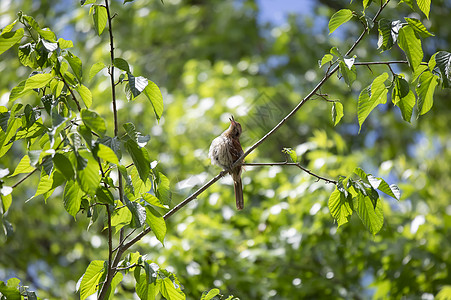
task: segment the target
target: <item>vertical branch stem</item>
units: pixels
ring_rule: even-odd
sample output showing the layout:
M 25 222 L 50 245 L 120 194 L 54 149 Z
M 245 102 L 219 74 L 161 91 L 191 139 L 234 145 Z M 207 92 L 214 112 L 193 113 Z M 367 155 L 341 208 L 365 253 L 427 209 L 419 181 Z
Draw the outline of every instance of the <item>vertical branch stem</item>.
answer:
M 113 63 L 114 59 L 114 43 L 112 25 L 112 18 L 109 5 L 109 1 L 105 0 L 105 7 L 107 12 L 110 46 L 110 55 L 111 65 L 109 68 L 109 72 L 111 84 L 112 96 L 113 111 L 114 123 L 114 136 L 117 137 L 119 128 L 118 121 L 117 107 L 116 98 L 116 94 L 114 72 L 114 67 Z M 112 280 L 114 275 L 114 271 L 113 269 L 118 262 L 113 262 L 112 230 L 111 225 L 111 214 L 109 206 L 106 206 L 108 218 L 108 243 L 109 249 L 108 266 L 107 275 L 104 283 L 101 288 L 98 299 L 103 300 L 107 294 L 108 290 L 110 289 Z M 122 176 L 118 170 L 118 188 L 119 198 L 122 203 L 123 201 L 123 187 Z M 121 230 L 121 239 L 124 233 Z M 116 259 L 120 252 L 116 253 Z

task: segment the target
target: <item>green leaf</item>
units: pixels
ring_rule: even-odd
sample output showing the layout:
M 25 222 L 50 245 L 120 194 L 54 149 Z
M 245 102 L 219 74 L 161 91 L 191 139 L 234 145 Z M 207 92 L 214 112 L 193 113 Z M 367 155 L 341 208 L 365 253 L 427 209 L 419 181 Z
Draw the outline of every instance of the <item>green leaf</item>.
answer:
M 425 15 L 429 20 L 429 15 L 431 3 L 431 0 L 417 0 L 418 7 L 419 7 L 421 11 L 425 14 Z
M 157 282 L 150 283 L 149 285 L 146 274 L 140 274 L 139 276 L 139 280 L 137 280 L 136 288 L 136 292 L 140 299 L 143 300 L 154 300 L 156 296 L 158 293 L 158 287 L 156 283 Z
M 168 206 L 163 204 L 158 198 L 153 195 L 149 193 L 141 193 L 141 195 L 145 202 L 154 206 L 166 209 L 168 208 Z
M 98 142 L 105 145 L 114 151 L 118 159 L 121 159 L 122 155 L 120 143 L 117 137 L 112 138 L 108 136 L 105 136 L 105 137 L 98 139 Z
M 340 71 L 348 87 L 351 87 L 352 84 L 355 80 L 357 76 L 356 68 L 353 64 L 350 69 L 344 61 L 340 61 L 339 65 L 340 69 Z
M 76 88 L 77 91 L 80 95 L 84 103 L 87 108 L 91 107 L 92 103 L 92 94 L 90 90 L 85 86 L 81 84 L 79 85 L 77 85 Z
M 330 53 L 341 59 L 343 58 L 343 56 L 340 52 L 337 47 L 333 47 L 330 49 Z
M 357 205 L 357 212 L 362 222 L 373 235 L 377 234 L 383 226 L 384 219 L 382 210 L 381 205 L 381 201 L 377 201 L 376 207 L 374 209 L 372 201 L 368 196 L 365 196 L 362 194 L 360 192 L 356 198 Z
M 156 196 L 165 204 L 169 204 L 170 200 L 171 191 L 170 190 L 170 182 L 168 178 L 162 173 L 158 171 L 157 182 Z
M 56 153 L 53 158 L 53 163 L 54 161 L 55 166 L 64 176 L 67 180 L 73 180 L 75 175 L 74 169 L 73 169 L 71 161 L 65 155 L 58 153 Z
M 128 73 L 131 73 L 130 68 L 128 63 L 125 59 L 119 58 L 115 58 L 113 61 L 113 65 L 121 70 L 122 70 Z
M 145 182 L 140 179 L 139 174 L 135 166 L 133 166 L 130 171 L 130 175 L 132 183 L 134 190 L 133 194 L 136 195 L 140 195 L 141 193 L 145 193 L 149 192 L 152 188 L 152 183 L 149 177 Z
M 388 50 L 391 49 L 398 37 L 398 33 L 401 26 L 400 21 L 391 21 L 383 18 L 379 20 L 378 25 L 379 38 L 378 41 L 378 49 L 382 49 L 382 51 Z
M 3 185 L 1 190 L 0 197 L 0 201 L 1 205 L 0 208 L 0 212 L 1 214 L 5 214 L 8 210 L 12 203 L 12 197 L 11 193 L 13 188 Z M 5 191 L 6 189 L 6 193 Z
M 436 64 L 440 71 L 442 78 L 443 87 L 448 88 L 451 86 L 451 53 L 444 51 L 439 51 L 432 56 L 436 59 L 435 60 Z
M 72 69 L 76 77 L 81 84 L 82 78 L 82 64 L 81 59 L 74 55 L 69 51 L 67 51 L 67 53 L 64 57 L 68 62 Z
M 46 173 L 44 169 L 41 170 L 41 175 L 35 195 L 28 200 L 27 201 L 31 200 L 31 199 L 43 194 L 46 193 L 52 189 L 53 183 L 53 178 Z
M 25 155 L 21 160 L 17 166 L 14 172 L 11 176 L 12 177 L 18 175 L 18 174 L 27 173 L 34 171 L 35 169 L 30 163 L 30 159 L 28 155 Z
M 124 145 L 126 150 L 130 155 L 134 163 L 134 164 L 138 171 L 141 180 L 146 181 L 150 171 L 150 159 L 147 150 L 144 148 L 140 148 L 136 142 L 130 139 L 126 141 Z
M 118 209 L 113 211 L 111 220 L 111 224 L 114 229 L 115 227 L 116 232 L 117 232 L 123 227 L 130 224 L 130 223 L 132 219 L 132 214 L 128 208 L 127 210 L 124 206 L 124 208 Z
M 167 277 L 163 279 L 160 289 L 161 295 L 167 299 L 174 300 L 184 300 L 187 298 L 186 297 L 181 290 L 180 287 L 175 288 L 174 284 L 169 277 Z
M 321 68 L 323 66 L 327 63 L 333 60 L 333 55 L 329 54 L 325 54 L 319 63 L 319 67 Z
M 432 108 L 433 104 L 433 94 L 438 83 L 439 82 L 438 77 L 428 70 L 427 72 L 422 73 L 419 77 L 419 82 L 417 88 L 416 86 L 416 90 L 418 97 L 418 110 L 420 116 L 428 112 Z
M 405 53 L 410 66 L 414 70 L 421 64 L 423 57 L 423 52 L 421 44 L 421 40 L 416 36 L 414 31 L 410 25 L 408 25 L 403 27 L 399 30 L 398 43 L 400 47 Z
M 338 124 L 344 115 L 343 110 L 343 106 L 341 102 L 335 101 L 337 102 L 333 102 L 332 111 L 332 119 L 335 127 Z
M 106 131 L 106 127 L 105 122 L 102 117 L 99 116 L 96 112 L 88 110 L 89 109 L 82 109 L 81 112 L 81 117 L 84 124 L 93 131 L 102 136 L 104 135 Z
M 113 205 L 114 203 L 114 198 L 112 194 L 109 189 L 102 185 L 97 188 L 96 195 L 95 195 L 97 199 L 99 202 Z
M 364 12 L 366 8 L 371 4 L 372 0 L 363 0 L 363 6 Z
M 22 81 L 17 85 L 17 86 L 12 89 L 9 98 L 9 102 L 15 101 L 15 100 L 28 94 L 32 92 L 32 89 L 25 89 L 26 80 Z
M 75 218 L 76 215 L 80 209 L 81 203 L 81 199 L 83 195 L 83 193 L 76 181 L 73 180 L 69 180 L 66 185 L 64 191 L 63 197 L 64 201 L 64 206 L 67 212 Z
M 332 34 L 338 27 L 347 22 L 352 18 L 353 14 L 351 10 L 347 9 L 341 9 L 332 16 L 329 22 L 328 29 L 329 27 L 329 34 Z
M 405 17 L 405 19 L 411 27 L 420 37 L 425 38 L 430 37 L 435 35 L 431 33 L 430 33 L 422 23 L 420 20 L 413 18 L 409 18 Z
M 10 278 L 7 282 L 6 286 L 5 283 L 1 281 L 0 282 L 0 292 L 6 300 L 21 300 L 22 298 L 19 289 L 20 280 L 16 278 Z
M 99 36 L 101 35 L 107 23 L 108 18 L 107 11 L 105 7 L 101 5 L 94 5 L 93 19 L 95 28 L 96 31 Z
M 290 157 L 293 162 L 297 162 L 297 153 L 293 150 L 290 148 L 283 148 L 282 150 L 282 154 L 283 153 Z
M 95 260 L 90 263 L 82 277 L 79 290 L 80 292 L 80 300 L 85 300 L 89 296 L 96 292 L 98 288 L 100 279 L 106 271 L 105 266 L 105 262 L 103 261 Z
M 99 166 L 96 160 L 92 156 L 90 152 L 85 152 L 87 157 L 83 157 L 79 155 L 77 157 L 77 164 L 78 164 L 76 173 L 77 175 L 77 180 L 79 184 L 83 191 L 84 191 L 90 195 L 94 195 L 100 182 L 100 173 L 99 175 L 100 170 Z M 86 166 L 82 165 L 86 164 Z
M 35 46 L 30 43 L 27 43 L 27 44 L 19 46 L 18 51 L 18 56 L 21 63 L 25 66 L 27 66 L 33 69 L 35 69 L 39 68 L 39 66 L 37 60 L 37 55 L 35 50 Z
M 24 35 L 24 30 L 25 29 L 21 28 L 13 32 L 6 32 L 1 34 L 0 39 L 0 55 L 6 51 L 20 41 Z
M 376 77 L 370 87 L 363 89 L 359 96 L 358 107 L 359 133 L 363 123 L 370 113 L 377 105 L 386 103 L 388 90 L 384 83 L 389 77 L 387 73 L 384 73 L 377 77 Z
M 73 46 L 73 42 L 70 40 L 66 40 L 62 38 L 59 38 L 58 40 L 58 44 L 61 49 L 63 49 L 72 48 Z
M 24 90 L 28 90 L 33 89 L 45 87 L 53 78 L 53 74 L 44 73 L 42 74 L 37 74 L 27 79 L 25 85 Z
M 149 80 L 148 79 L 148 83 L 144 90 L 144 93 L 151 103 L 153 107 L 157 119 L 158 121 L 161 117 L 163 112 L 164 105 L 163 107 L 163 99 L 162 94 L 158 86 L 153 82 Z
M 92 66 L 89 72 L 89 80 L 93 80 L 91 79 L 99 72 L 106 67 L 104 63 L 102 62 L 98 62 L 93 65 Z
M 143 207 L 137 202 L 131 201 L 125 196 L 124 198 L 126 206 L 130 211 L 132 215 L 132 219 L 129 225 L 133 228 L 139 228 L 143 226 L 146 221 L 146 209 Z
M 215 288 L 216 289 L 211 289 L 211 290 L 207 292 L 209 293 L 205 292 L 203 293 L 201 297 L 201 300 L 210 300 L 214 298 L 215 296 L 219 295 L 220 291 L 219 289 Z
M 405 121 L 410 122 L 413 110 L 415 103 L 415 96 L 410 89 L 408 82 L 404 79 L 396 75 L 395 80 L 395 85 L 392 92 L 392 100 L 394 104 L 398 106 L 401 110 L 402 116 Z
M 142 93 L 148 84 L 148 80 L 145 78 L 141 76 L 137 77 L 134 76 L 130 73 L 128 73 L 128 83 L 126 84 L 126 88 L 128 88 L 130 92 L 127 92 L 127 96 L 129 100 L 133 100 Z
M 436 296 L 435 300 L 446 300 L 451 298 L 451 285 L 443 285 L 440 289 L 439 293 Z
M 103 159 L 104 160 L 114 164 L 118 164 L 119 162 L 119 161 L 114 151 L 110 148 L 109 147 L 102 144 L 99 144 L 98 146 L 99 148 L 97 154 L 98 157 Z
M 151 228 L 158 240 L 163 244 L 164 244 L 164 238 L 166 234 L 166 224 L 164 219 L 160 214 L 160 213 L 150 206 L 146 206 L 145 208 L 147 213 L 146 216 L 146 222 Z
M 348 222 L 350 217 L 352 214 L 352 210 L 343 193 L 342 193 L 336 188 L 331 194 L 329 198 L 328 206 L 331 214 L 333 218 L 337 221 L 338 227 Z
M 146 135 L 147 136 L 143 136 L 140 132 L 137 132 L 135 127 L 133 123 L 125 123 L 123 126 L 126 132 L 128 137 L 137 143 L 139 147 L 144 147 L 150 139 L 150 136 Z
M 367 177 L 367 178 L 369 182 L 374 189 L 378 189 L 383 192 L 392 197 L 398 200 L 400 199 L 400 195 L 401 195 L 399 188 L 397 186 L 393 184 L 389 186 L 382 178 L 375 177 L 370 174 Z
M 0 36 L 10 32 L 18 21 L 18 19 L 15 19 L 13 22 L 6 26 L 1 30 Z

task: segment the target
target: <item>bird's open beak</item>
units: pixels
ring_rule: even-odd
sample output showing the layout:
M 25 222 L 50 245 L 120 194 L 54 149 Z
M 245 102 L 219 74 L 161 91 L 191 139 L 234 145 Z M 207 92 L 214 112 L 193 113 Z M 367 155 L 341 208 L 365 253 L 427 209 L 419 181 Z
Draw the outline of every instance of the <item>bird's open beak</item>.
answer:
M 235 121 L 233 115 L 229 118 L 229 119 L 231 123 L 235 123 Z

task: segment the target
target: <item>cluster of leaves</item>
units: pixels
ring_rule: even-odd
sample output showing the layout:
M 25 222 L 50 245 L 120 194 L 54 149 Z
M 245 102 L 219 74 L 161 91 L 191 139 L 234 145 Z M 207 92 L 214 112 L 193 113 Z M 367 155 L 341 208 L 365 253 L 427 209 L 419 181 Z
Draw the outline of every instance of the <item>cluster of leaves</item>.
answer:
M 185 296 L 181 290 L 181 285 L 175 274 L 161 268 L 155 263 L 142 257 L 137 251 L 126 256 L 124 260 L 119 263 L 119 268 L 123 270 L 125 275 L 132 271 L 136 282 L 136 292 L 141 299 L 154 299 L 159 293 L 167 299 L 185 299 Z M 82 277 L 77 284 L 77 288 L 80 292 L 80 299 L 83 300 L 92 294 L 97 290 L 99 282 L 104 282 L 107 272 L 107 262 L 98 260 L 93 260 Z M 122 281 L 123 277 L 122 273 L 118 272 L 114 277 L 107 298 L 109 298 L 113 295 L 111 291 L 114 291 L 117 285 Z
M 167 210 L 170 199 L 169 180 L 157 167 L 156 163 L 151 164 L 150 156 L 145 147 L 150 137 L 137 131 L 132 123 L 123 124 L 124 134 L 120 136 L 109 136 L 104 119 L 94 111 L 89 109 L 93 103 L 91 91 L 83 83 L 82 61 L 67 49 L 73 46 L 72 42 L 61 38 L 57 40 L 55 34 L 47 28 L 42 29 L 32 17 L 19 12 L 18 18 L 3 29 L 0 38 L 0 54 L 20 42 L 18 54 L 20 62 L 33 70 L 28 79 L 22 81 L 11 91 L 9 99 L 10 104 L 31 94 L 40 101 L 38 105 L 15 103 L 9 111 L 6 107 L 1 107 L 0 121 L 1 125 L 0 138 L 1 150 L 0 157 L 5 155 L 15 142 L 22 140 L 26 142 L 28 154 L 24 155 L 10 178 L 25 173 L 30 175 L 38 171 L 40 179 L 36 192 L 32 198 L 42 195 L 46 201 L 59 186 L 64 186 L 63 200 L 66 211 L 75 218 L 78 212 L 83 210 L 91 220 L 90 226 L 98 220 L 105 208 L 111 213 L 111 229 L 117 232 L 123 227 L 138 228 L 149 226 L 162 243 L 166 232 L 165 220 L 157 209 Z M 163 99 L 158 86 L 142 76 L 134 76 L 128 63 L 123 59 L 117 57 L 109 67 L 99 62 L 92 66 L 89 73 L 89 80 L 106 67 L 111 74 L 113 65 L 124 71 L 116 84 L 124 83 L 128 99 L 133 100 L 141 94 L 146 95 L 153 107 L 158 120 L 163 112 Z M 12 225 L 4 218 L 12 202 L 11 193 L 13 189 L 1 181 L 2 223 L 7 236 L 12 234 Z M 91 9 L 96 30 L 100 36 L 106 24 L 106 8 L 100 5 L 92 5 Z M 99 280 L 93 284 L 93 278 L 85 276 L 80 285 L 84 298 L 99 287 Z M 111 175 L 116 168 L 125 181 L 125 192 L 120 192 Z M 127 167 L 121 163 L 124 149 L 133 162 Z M 86 270 L 90 275 L 98 265 L 104 267 L 95 260 Z M 100 269 L 95 269 L 95 278 L 100 280 L 103 274 Z M 12 32 L 16 23 L 21 23 L 24 27 Z M 9 174 L 9 170 L 2 170 L 2 178 Z M 163 283 L 161 293 L 170 289 Z M 81 108 L 79 97 L 87 108 Z M 20 41 L 27 36 L 25 42 Z
M 6 283 L 1 281 L 0 282 L 0 300 L 19 300 L 23 299 L 34 300 L 41 299 L 37 297 L 35 292 L 30 290 L 27 286 L 22 286 L 19 279 L 15 278 L 10 278 Z
M 337 220 L 338 227 L 348 222 L 353 212 L 357 213 L 362 222 L 372 234 L 378 233 L 381 229 L 384 222 L 384 218 L 379 194 L 377 190 L 381 191 L 390 196 L 398 200 L 400 199 L 400 190 L 395 184 L 389 185 L 381 178 L 378 178 L 366 173 L 360 168 L 356 168 L 353 173 L 360 177 L 356 180 L 349 176 L 348 177 L 340 176 L 339 180 L 335 189 L 330 196 L 328 206 L 333 217 Z
M 387 87 L 386 82 L 389 78 L 389 73 L 384 73 L 375 78 L 372 83 L 361 91 L 358 103 L 358 119 L 360 128 L 370 113 L 379 105 L 387 103 L 387 97 L 391 94 L 392 103 L 400 108 L 402 116 L 405 121 L 410 123 L 415 105 L 417 109 L 417 117 L 426 113 L 433 107 L 433 95 L 437 85 L 441 82 L 444 88 L 450 87 L 451 79 L 451 53 L 444 51 L 440 51 L 434 54 L 427 63 L 423 62 L 422 39 L 433 36 L 418 19 L 405 17 L 405 23 L 400 20 L 389 20 L 382 18 L 377 23 L 379 35 L 378 48 L 383 51 L 390 50 L 396 43 L 404 52 L 412 72 L 410 83 L 405 79 L 405 75 L 395 73 L 391 67 L 392 77 Z M 357 72 L 355 64 L 357 56 L 343 56 L 335 46 L 330 50 L 330 54 L 326 54 L 319 63 L 320 67 L 328 63 L 333 64 L 338 63 L 341 76 L 350 88 L 357 77 Z M 364 9 L 361 15 L 348 9 L 342 9 L 332 16 L 329 23 L 330 34 L 341 25 L 351 20 L 353 16 L 357 16 L 361 20 L 365 20 L 364 24 L 368 31 L 374 26 L 374 21 L 365 15 L 365 10 L 371 1 L 364 1 Z M 343 114 L 342 103 L 334 102 L 332 109 L 332 113 L 334 124 L 338 124 Z M 423 13 L 428 16 L 431 2 L 423 1 L 418 1 L 418 5 Z M 413 9 L 413 1 L 408 3 Z M 392 62 L 387 62 L 388 67 Z

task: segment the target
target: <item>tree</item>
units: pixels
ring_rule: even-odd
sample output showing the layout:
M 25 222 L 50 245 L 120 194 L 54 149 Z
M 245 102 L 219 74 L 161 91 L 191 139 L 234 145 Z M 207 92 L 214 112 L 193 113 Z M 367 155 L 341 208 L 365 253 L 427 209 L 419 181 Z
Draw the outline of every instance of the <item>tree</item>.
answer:
M 83 55 L 92 66 L 89 71 L 71 49 L 73 44 L 42 28 L 31 16 L 20 13 L 16 23 L 19 28 L 13 31 L 14 22 L 2 30 L 2 51 L 20 42 L 17 52 L 22 64 L 38 71 L 12 89 L 9 100 L 17 103 L 2 110 L 2 154 L 22 159 L 2 162 L 15 172 L 7 180 L 15 183 L 2 182 L 2 220 L 6 234 L 12 234 L 11 186 L 18 192 L 36 174 L 40 173 L 35 198 L 43 197 L 49 204 L 39 205 L 43 215 L 60 209 L 53 199 L 62 199 L 66 211 L 84 226 L 89 226 L 92 238 L 105 227 L 105 246 L 100 254 L 80 243 L 87 268 L 79 283 L 80 297 L 84 298 L 99 289 L 99 298 L 111 297 L 119 282 L 118 295 L 126 295 L 131 288 L 143 299 L 159 292 L 164 298 L 197 297 L 214 285 L 231 294 L 249 298 L 325 295 L 348 298 L 364 294 L 363 278 L 375 275 L 376 297 L 424 293 L 437 294 L 449 280 L 447 257 L 435 245 L 423 243 L 418 229 L 434 232 L 439 226 L 417 227 L 434 214 L 412 216 L 397 213 L 390 206 L 402 205 L 380 200 L 377 189 L 399 199 L 399 189 L 357 167 L 377 171 L 378 165 L 385 160 L 381 172 L 400 180 L 418 175 L 430 189 L 424 193 L 433 193 L 437 181 L 421 172 L 405 174 L 417 164 L 402 155 L 418 144 L 405 132 L 408 124 L 380 126 L 403 119 L 410 122 L 416 100 L 417 115 L 423 115 L 431 109 L 435 87 L 449 85 L 449 52 L 438 52 L 423 64 L 422 39 L 431 34 L 417 17 L 402 21 L 378 19 L 390 2 L 368 3 L 335 12 L 329 23 L 330 33 L 353 18 L 362 22 L 365 30 L 343 55 L 345 45 L 334 47 L 320 59 L 324 77 L 317 85 L 307 84 L 301 102 L 294 78 L 312 78 L 298 74 L 297 65 L 313 68 L 311 61 L 295 52 L 311 34 L 304 35 L 292 17 L 288 28 L 279 28 L 272 43 L 262 43 L 255 17 L 254 2 L 243 2 L 239 9 L 229 3 L 151 4 L 153 21 L 149 34 L 141 34 L 156 50 L 128 59 L 129 27 L 111 24 L 128 24 L 125 19 L 139 12 L 145 14 L 145 4 L 140 1 L 126 4 L 114 14 L 109 2 L 81 1 L 85 8 L 89 5 L 95 32 L 109 44 L 110 54 L 92 51 L 93 56 Z M 250 169 L 244 179 L 249 208 L 246 217 L 234 215 L 226 204 L 227 190 L 212 184 L 226 174 L 222 172 L 199 188 L 199 183 L 205 182 L 205 158 L 195 149 L 207 149 L 213 134 L 204 130 L 214 121 L 218 134 L 223 127 L 217 121 L 224 110 L 218 101 L 226 99 L 247 105 L 248 150 L 244 155 L 262 170 Z M 350 55 L 367 37 L 375 34 L 374 24 L 379 32 L 379 50 L 366 46 L 369 51 L 391 50 L 397 43 L 406 55 L 407 60 L 361 60 Z M 165 242 L 165 251 L 154 243 L 150 258 L 127 250 L 152 233 L 162 244 L 167 230 L 171 235 Z M 153 81 L 166 84 L 173 100 L 163 111 L 162 97 L 158 86 L 141 75 L 163 70 Z M 150 101 L 142 113 L 119 114 L 122 95 L 128 98 L 127 108 L 139 110 L 141 103 L 133 100 L 143 93 Z M 345 127 L 336 130 L 325 122 L 331 108 L 333 126 L 358 116 L 360 136 Z M 43 251 L 67 258 L 58 247 L 73 240 L 69 235 L 66 242 L 42 238 Z M 275 116 L 263 125 L 250 115 L 267 109 L 287 116 L 279 123 Z M 374 151 L 362 143 L 362 135 L 381 139 L 394 136 Z M 276 60 L 273 76 L 265 73 L 264 66 L 275 54 L 289 59 L 286 65 Z M 388 100 L 400 108 L 401 115 L 373 109 Z M 418 186 L 404 183 L 402 190 L 416 204 Z M 442 213 L 437 219 L 446 221 L 446 201 L 427 205 Z M 444 180 L 450 181 L 442 165 L 429 161 L 428 165 Z M 19 294 L 17 279 L 11 279 L 0 291 Z M 99 91 L 101 72 L 109 77 L 111 93 Z M 184 206 L 200 195 L 208 195 L 213 207 L 201 200 L 196 208 Z M 149 135 L 142 134 L 149 125 L 149 114 L 154 114 L 160 122 Z M 181 195 L 171 195 L 168 177 L 179 181 Z M 146 32 L 147 24 L 138 17 L 132 28 L 137 32 Z M 357 218 L 349 218 L 354 211 L 358 215 L 374 238 L 363 232 Z M 429 16 L 429 5 L 419 1 L 417 11 Z M 18 266 L 24 263 L 23 256 L 8 254 Z M 202 111 L 209 111 L 209 116 L 189 122 Z M 447 242 L 444 232 L 436 234 L 435 241 Z M 284 162 L 281 146 L 294 148 L 298 151 L 285 148 L 285 155 L 292 163 Z M 326 207 L 328 198 L 329 211 L 340 227 L 338 233 Z M 112 118 L 106 108 L 104 99 L 113 105 Z M 65 295 L 62 291 L 48 290 L 49 295 Z M 284 106 L 298 105 L 288 115 Z M 24 181 L 15 179 L 16 174 L 27 174 Z M 357 113 L 353 112 L 356 91 L 358 100 Z M 117 86 L 125 86 L 125 94 L 118 94 Z M 172 22 L 164 16 L 170 12 L 175 16 Z M 47 255 L 47 262 L 53 269 L 54 260 Z M 259 100 L 251 104 L 242 95 Z M 26 217 L 40 219 L 36 213 L 28 213 Z M 214 296 L 220 291 L 213 289 L 206 298 Z M 337 185 L 334 191 L 328 185 L 314 180 Z M 186 58 L 186 63 L 167 63 Z M 412 221 L 409 233 L 403 226 Z M 268 173 L 261 166 L 273 165 Z M 309 57 L 315 57 L 318 51 L 309 51 Z M 14 240 L 10 235 L 8 242 L 11 247 Z M 80 269 L 80 263 L 68 262 Z M 96 80 L 89 85 L 86 77 Z M 155 263 L 168 265 L 165 270 Z M 68 217 L 64 224 L 74 224 Z M 28 40 L 22 38 L 26 31 L 29 35 Z M 204 39 L 199 33 L 207 29 Z M 179 50 L 186 44 L 189 51 Z M 429 274 L 438 274 L 431 281 Z

